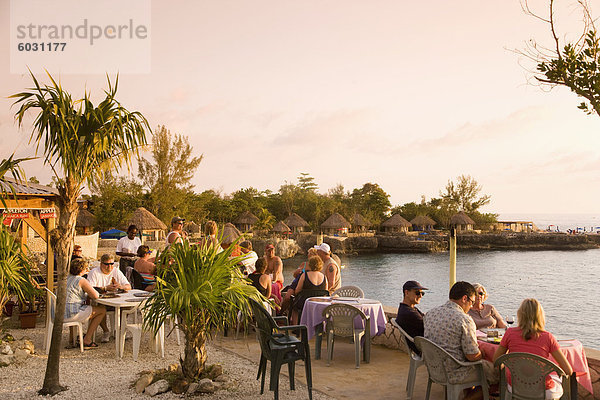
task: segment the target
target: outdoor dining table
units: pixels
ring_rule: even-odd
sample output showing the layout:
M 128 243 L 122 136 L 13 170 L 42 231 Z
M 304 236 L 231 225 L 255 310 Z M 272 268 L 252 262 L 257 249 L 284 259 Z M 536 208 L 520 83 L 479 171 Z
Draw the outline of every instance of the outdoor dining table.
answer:
M 121 323 L 121 308 L 132 308 L 138 305 L 150 295 L 152 294 L 143 290 L 132 289 L 124 293 L 117 294 L 117 297 L 109 297 L 105 298 L 101 297 L 95 300 L 96 303 L 107 306 L 111 306 L 115 308 L 115 337 L 116 357 L 120 358 Z
M 347 304 L 358 308 L 370 317 L 370 330 L 372 337 L 381 334 L 385 331 L 387 321 L 382 304 L 377 300 L 358 298 L 338 297 L 340 298 L 324 297 L 314 297 L 306 299 L 302 312 L 300 324 L 306 326 L 309 340 L 315 336 L 315 332 L 316 327 L 323 323 L 325 319 L 322 314 L 324 309 L 331 304 Z M 357 323 L 362 323 L 362 321 L 359 322 L 357 318 Z
M 589 392 L 593 395 L 593 389 L 591 380 L 591 376 L 584 349 L 582 343 L 576 339 L 562 340 L 558 340 L 561 351 L 569 362 L 576 376 L 578 383 Z M 496 343 L 490 343 L 480 338 L 478 342 L 480 350 L 484 353 L 484 358 L 489 361 L 493 362 L 493 356 L 496 350 L 500 345 Z M 556 363 L 556 360 L 550 355 L 550 361 Z

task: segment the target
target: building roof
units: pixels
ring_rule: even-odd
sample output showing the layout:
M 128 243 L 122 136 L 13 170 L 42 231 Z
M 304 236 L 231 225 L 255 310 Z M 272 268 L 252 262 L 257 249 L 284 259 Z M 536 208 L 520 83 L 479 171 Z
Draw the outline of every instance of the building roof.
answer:
M 421 226 L 427 226 L 431 225 L 432 226 L 436 224 L 434 220 L 429 217 L 425 215 L 418 215 L 410 221 L 412 225 Z
M 32 183 L 23 181 L 17 181 L 10 178 L 4 177 L 2 182 L 0 179 L 0 189 L 7 192 L 12 192 L 10 186 L 12 186 L 16 194 L 19 195 L 39 196 L 46 197 L 57 197 L 59 194 L 57 189 L 52 187 Z
M 78 227 L 91 227 L 95 226 L 96 221 L 96 217 L 90 212 L 86 209 L 80 209 L 77 216 L 76 225 Z
M 191 222 L 186 222 L 184 225 L 183 230 L 189 233 L 200 233 L 200 226 L 193 221 L 189 221 Z
M 334 229 L 347 228 L 351 228 L 351 225 L 341 214 L 337 213 L 333 213 L 328 219 L 321 224 L 321 228 L 329 228 Z
M 410 227 L 413 225 L 399 214 L 395 214 L 381 224 L 382 227 Z
M 369 221 L 363 217 L 360 213 L 356 213 L 353 218 L 353 225 L 355 226 L 359 226 L 368 227 L 371 225 L 370 221 Z
M 230 223 L 226 223 L 222 231 L 222 238 L 223 236 L 222 242 L 228 244 L 226 243 L 231 243 L 235 241 L 241 234 L 239 230 L 232 224 Z
M 475 221 L 470 218 L 464 211 L 459 211 L 458 213 L 452 216 L 450 220 L 450 224 L 455 225 L 474 225 Z
M 273 232 L 283 233 L 292 231 L 291 230 L 290 227 L 287 226 L 283 221 L 279 221 L 272 229 Z
M 237 217 L 237 218 L 234 222 L 237 224 L 247 224 L 252 225 L 259 221 L 259 218 L 249 211 L 245 211 Z
M 308 226 L 308 223 L 301 217 L 297 214 L 293 213 L 287 217 L 283 222 L 288 226 L 293 228 L 294 227 L 303 227 Z
M 127 226 L 131 225 L 135 225 L 140 230 L 166 230 L 167 226 L 160 220 L 150 212 L 143 207 L 139 207 L 141 208 L 136 209 L 133 214 L 127 222 Z

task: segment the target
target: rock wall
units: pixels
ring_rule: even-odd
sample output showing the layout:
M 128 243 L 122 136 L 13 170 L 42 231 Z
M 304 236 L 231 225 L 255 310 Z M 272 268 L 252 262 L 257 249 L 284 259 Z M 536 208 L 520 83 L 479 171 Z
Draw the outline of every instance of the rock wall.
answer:
M 470 234 L 459 234 L 457 238 L 457 245 L 459 250 L 479 250 L 483 249 L 496 250 L 578 250 L 591 249 L 600 247 L 600 235 L 569 235 L 565 233 L 521 233 L 504 232 L 500 233 Z

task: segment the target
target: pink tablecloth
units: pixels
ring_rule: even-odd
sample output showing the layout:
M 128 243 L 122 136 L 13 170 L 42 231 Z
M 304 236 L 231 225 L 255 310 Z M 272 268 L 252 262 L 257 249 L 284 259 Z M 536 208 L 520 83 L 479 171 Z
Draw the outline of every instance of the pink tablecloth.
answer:
M 368 316 L 370 316 L 370 328 L 371 336 L 382 334 L 385 330 L 387 320 L 381 303 L 375 300 L 363 299 L 333 300 L 318 297 L 313 301 L 310 297 L 305 303 L 302 313 L 300 324 L 307 326 L 308 338 L 311 339 L 315 334 L 315 327 L 325 321 L 322 315 L 323 310 L 329 305 L 336 303 L 347 304 L 354 306 L 362 310 Z
M 593 394 L 592 382 L 587 360 L 583 346 L 578 340 L 559 340 L 559 344 L 561 345 L 561 350 L 570 364 L 573 370 L 576 374 L 578 383 L 582 385 L 586 390 Z M 493 361 L 493 356 L 499 345 L 479 340 L 478 342 L 480 350 L 484 353 L 484 358 L 489 361 Z M 551 361 L 556 363 L 556 361 L 550 356 Z

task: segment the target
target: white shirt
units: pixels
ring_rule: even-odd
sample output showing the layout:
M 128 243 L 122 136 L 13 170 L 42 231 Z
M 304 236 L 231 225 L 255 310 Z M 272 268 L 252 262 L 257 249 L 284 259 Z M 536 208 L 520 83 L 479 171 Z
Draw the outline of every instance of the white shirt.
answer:
M 137 249 L 142 245 L 141 240 L 136 236 L 132 241 L 126 236 L 119 239 L 116 249 L 116 253 L 123 252 L 137 254 Z
M 245 267 L 247 274 L 251 274 L 251 273 L 255 272 L 255 264 L 258 259 L 258 257 L 257 253 L 253 251 L 249 251 L 249 252 L 245 254 L 245 258 L 241 260 L 241 264 Z
M 99 266 L 92 269 L 88 274 L 87 279 L 93 287 L 103 287 L 108 286 L 112 284 L 112 278 L 114 277 L 115 281 L 120 285 L 128 285 L 130 284 L 126 277 L 120 270 L 116 265 L 113 269 L 109 274 L 104 274 Z

